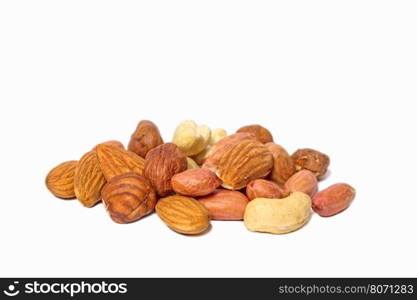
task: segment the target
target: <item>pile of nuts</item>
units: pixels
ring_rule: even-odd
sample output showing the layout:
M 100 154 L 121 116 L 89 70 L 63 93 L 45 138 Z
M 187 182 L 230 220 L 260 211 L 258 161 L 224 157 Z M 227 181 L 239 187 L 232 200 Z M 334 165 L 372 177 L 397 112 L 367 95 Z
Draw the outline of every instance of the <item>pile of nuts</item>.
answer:
M 300 149 L 291 155 L 281 146 L 273 142 L 273 137 L 267 129 L 259 125 L 251 125 L 240 128 L 236 133 L 229 135 L 222 129 L 211 129 L 204 125 L 198 125 L 193 121 L 183 121 L 176 128 L 172 142 L 164 143 L 157 126 L 150 121 L 140 121 L 132 136 L 127 151 L 119 141 L 110 141 L 99 144 L 85 154 L 77 161 L 67 161 L 53 168 L 46 177 L 46 187 L 57 197 L 64 199 L 76 198 L 86 207 L 93 207 L 101 200 L 112 220 L 118 223 L 131 223 L 155 211 L 162 221 L 171 229 L 182 234 L 201 234 L 210 227 L 210 220 L 243 220 L 247 230 L 279 234 L 288 233 L 299 229 L 310 219 L 311 210 L 324 217 L 332 216 L 346 209 L 355 197 L 355 190 L 348 184 L 338 183 L 318 192 L 318 181 L 326 174 L 330 161 L 328 155 L 312 149 Z

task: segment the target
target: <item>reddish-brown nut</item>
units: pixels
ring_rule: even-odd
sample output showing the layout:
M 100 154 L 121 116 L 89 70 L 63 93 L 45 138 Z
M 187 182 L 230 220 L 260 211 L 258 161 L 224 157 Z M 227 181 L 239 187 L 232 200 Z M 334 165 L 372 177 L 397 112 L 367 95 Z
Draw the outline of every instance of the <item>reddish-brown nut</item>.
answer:
M 318 178 L 326 174 L 328 167 L 330 163 L 330 157 L 325 154 L 313 149 L 300 149 L 293 153 L 292 156 L 293 161 L 297 170 L 306 169 L 312 171 Z
M 145 158 L 148 152 L 152 149 L 162 144 L 163 144 L 163 140 L 161 136 L 158 127 L 152 122 L 147 120 L 143 120 L 139 122 L 135 131 L 132 135 L 128 146 L 128 150 L 129 150 L 144 158 Z
M 273 142 L 273 138 L 272 135 L 269 130 L 259 125 L 249 125 L 247 126 L 242 127 L 236 132 L 239 133 L 248 133 L 253 135 L 257 141 L 258 141 L 265 144 L 266 143 Z
M 308 170 L 301 170 L 296 173 L 288 179 L 284 186 L 286 195 L 290 193 L 298 191 L 298 192 L 302 192 L 312 197 L 317 193 L 318 187 L 317 179 L 314 173 Z
M 213 193 L 207 196 L 198 199 L 207 209 L 212 220 L 242 220 L 246 206 L 249 202 L 247 198 L 242 192 L 218 189 Z
M 272 154 L 274 159 L 274 165 L 270 175 L 270 179 L 275 182 L 282 186 L 296 171 L 291 157 L 285 149 L 281 146 L 277 144 L 273 143 L 268 143 L 265 145 Z
M 280 187 L 274 182 L 268 180 L 262 179 L 257 179 L 252 181 L 247 185 L 246 190 L 246 194 L 250 201 L 256 198 L 263 198 L 278 199 L 283 197 L 284 193 Z
M 103 187 L 101 194 L 105 207 L 113 221 L 120 223 L 127 223 L 135 221 L 153 212 L 157 201 L 156 194 L 149 180 L 142 176 L 134 172 L 129 172 L 115 177 Z
M 207 169 L 195 168 L 197 169 L 190 169 L 183 172 L 177 174 L 172 177 L 171 182 L 173 190 L 177 193 L 183 195 L 195 197 L 198 196 L 204 196 L 209 194 L 213 192 L 216 188 L 220 186 L 221 180 L 217 177 L 215 173 Z
M 230 148 L 237 143 L 241 141 L 250 139 L 251 140 L 255 139 L 252 134 L 246 133 L 236 133 L 223 138 L 218 142 L 212 146 L 207 155 L 207 157 L 204 161 L 202 168 L 205 168 L 215 172 L 222 156 L 225 151 Z
M 313 198 L 312 202 L 312 206 L 313 210 L 321 216 L 324 217 L 332 216 L 346 209 L 351 203 L 355 197 L 356 192 L 354 188 L 349 185 L 345 183 L 339 183 L 331 186 L 317 193 Z
M 173 192 L 171 181 L 172 177 L 176 174 L 185 171 L 187 168 L 187 161 L 186 157 L 176 145 L 172 143 L 165 143 L 149 151 L 145 159 L 144 172 L 144 176 L 149 179 L 156 190 L 158 195 L 162 197 L 167 195 Z
M 112 146 L 119 148 L 123 150 L 125 150 L 125 148 L 123 144 L 119 141 L 115 140 L 111 140 L 109 141 L 105 141 L 107 142 L 99 143 L 102 144 Z M 92 149 L 92 151 L 96 151 L 99 144 L 98 144 Z

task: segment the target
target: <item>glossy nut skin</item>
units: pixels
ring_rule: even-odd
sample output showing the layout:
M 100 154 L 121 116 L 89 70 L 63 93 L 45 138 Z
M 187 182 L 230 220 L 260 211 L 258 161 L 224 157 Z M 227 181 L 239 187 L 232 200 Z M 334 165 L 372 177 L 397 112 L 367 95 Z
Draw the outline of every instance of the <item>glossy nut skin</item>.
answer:
M 318 187 L 317 179 L 314 173 L 308 170 L 300 170 L 288 179 L 284 186 L 285 194 L 289 194 L 296 191 L 305 193 L 312 197 L 317 193 Z
M 273 143 L 264 144 L 272 154 L 274 162 L 272 170 L 269 179 L 275 182 L 281 186 L 284 185 L 287 180 L 296 172 L 295 167 L 293 161 L 291 157 L 285 149 L 281 146 L 277 144 Z
M 212 220 L 242 220 L 246 206 L 249 201 L 247 197 L 242 193 L 238 191 L 234 191 L 218 189 L 213 193 L 207 196 L 198 198 L 198 199 L 207 209 Z
M 222 183 L 220 179 L 211 171 L 207 169 L 196 168 L 184 171 L 173 176 L 171 180 L 172 187 L 175 192 L 182 195 L 194 197 L 207 195 L 213 192 Z
M 282 189 L 275 182 L 263 179 L 257 179 L 252 181 L 247 185 L 246 190 L 246 194 L 250 201 L 256 198 L 265 198 L 278 199 L 283 197 L 284 193 Z
M 145 158 L 148 152 L 159 145 L 163 144 L 163 140 L 159 131 L 158 127 L 152 122 L 148 120 L 141 120 L 138 124 L 136 129 L 131 136 L 130 141 L 128 145 L 128 150 L 135 153 L 143 158 Z
M 312 206 L 314 211 L 318 214 L 323 217 L 327 217 L 332 216 L 341 212 L 348 208 L 351 203 L 355 197 L 356 193 L 355 189 L 351 186 L 345 183 L 337 183 L 319 192 L 313 197 Z
M 111 218 L 118 223 L 129 223 L 138 220 L 144 216 L 153 212 L 157 201 L 157 196 L 149 180 L 138 174 L 133 172 L 129 172 L 115 177 L 103 187 L 101 193 L 104 204 Z

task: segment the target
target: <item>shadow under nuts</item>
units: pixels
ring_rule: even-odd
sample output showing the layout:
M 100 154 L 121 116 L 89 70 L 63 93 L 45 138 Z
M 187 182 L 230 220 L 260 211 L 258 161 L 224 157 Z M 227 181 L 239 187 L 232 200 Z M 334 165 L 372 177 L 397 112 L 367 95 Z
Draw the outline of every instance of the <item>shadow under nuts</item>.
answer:
M 306 194 L 300 192 L 296 192 L 285 198 L 279 199 L 258 198 L 249 202 L 246 208 L 244 216 L 244 223 L 248 230 L 262 232 L 277 234 L 282 234 L 292 232 L 300 228 L 309 220 L 311 212 L 311 198 Z
M 135 221 L 153 212 L 157 201 L 156 194 L 150 182 L 144 177 L 133 172 L 129 172 L 115 177 L 103 187 L 101 194 L 106 209 L 113 220 L 118 223 L 127 223 Z
M 163 197 L 173 192 L 171 181 L 172 177 L 176 174 L 185 171 L 187 168 L 187 161 L 186 157 L 174 143 L 165 143 L 151 150 L 146 156 L 144 170 L 144 176 L 150 180 L 158 195 Z
M 191 169 L 177 174 L 172 177 L 171 182 L 173 190 L 177 193 L 182 195 L 191 196 L 203 196 L 207 195 L 211 193 L 221 184 L 221 180 L 217 177 L 215 173 L 207 169 Z
M 159 200 L 155 208 L 158 215 L 165 224 L 174 231 L 184 234 L 199 234 L 207 230 L 210 225 L 208 210 L 198 201 L 193 198 L 176 195 L 168 197 Z

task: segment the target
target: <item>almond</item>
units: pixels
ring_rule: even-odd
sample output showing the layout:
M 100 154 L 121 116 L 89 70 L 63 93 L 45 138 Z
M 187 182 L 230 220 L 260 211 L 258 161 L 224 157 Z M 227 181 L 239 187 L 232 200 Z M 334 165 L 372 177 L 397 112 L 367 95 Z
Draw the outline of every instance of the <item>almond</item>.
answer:
M 48 174 L 46 178 L 46 185 L 50 192 L 57 197 L 64 199 L 70 199 L 75 198 L 74 185 L 74 177 L 76 168 L 78 161 L 68 161 L 63 163 L 62 163 L 52 169 Z
M 111 218 L 118 223 L 127 223 L 135 221 L 149 214 L 153 211 L 157 201 L 156 194 L 149 180 L 144 177 L 133 172 L 129 172 L 115 177 L 103 187 L 101 193 L 104 204 Z
M 172 143 L 165 143 L 149 151 L 146 157 L 144 168 L 144 176 L 149 179 L 156 190 L 158 195 L 163 197 L 169 194 L 173 191 L 171 183 L 172 177 L 176 174 L 185 171 L 187 168 L 187 161 L 186 157 L 176 145 Z
M 334 215 L 341 212 L 347 208 L 348 208 L 351 203 L 355 197 L 356 193 L 355 189 L 351 186 L 345 183 L 339 183 L 331 186 L 326 189 L 321 191 L 314 196 L 312 206 L 314 211 L 323 217 L 333 216 Z
M 251 140 L 255 138 L 249 133 L 236 133 L 229 136 L 223 138 L 211 147 L 203 164 L 202 168 L 210 169 L 214 172 L 216 172 L 217 167 L 224 152 L 235 144 L 243 140 Z
M 248 133 L 252 135 L 253 135 L 256 140 L 264 144 L 271 142 L 273 142 L 273 138 L 272 135 L 269 130 L 261 126 L 256 124 L 257 125 L 250 125 L 242 127 L 238 130 L 237 129 L 237 133 Z
M 300 149 L 291 155 L 297 170 L 306 169 L 312 171 L 318 178 L 326 174 L 328 167 L 330 163 L 330 157 L 325 154 L 313 149 L 305 148 L 307 149 Z
M 271 171 L 273 164 L 273 159 L 269 150 L 261 143 L 252 139 L 247 139 L 239 142 L 226 149 L 223 154 L 217 167 L 216 174 L 223 182 L 222 186 L 227 189 L 236 190 L 243 188 L 251 181 L 260 178 L 266 177 Z
M 163 144 L 163 140 L 161 136 L 158 127 L 152 122 L 147 120 L 143 120 L 139 122 L 135 131 L 132 135 L 128 146 L 128 150 L 133 152 L 143 158 L 145 158 L 148 152 L 159 145 Z
M 285 149 L 281 146 L 277 144 L 273 143 L 268 143 L 264 146 L 266 146 L 273 156 L 274 162 L 273 168 L 270 177 L 270 179 L 275 182 L 282 186 L 288 179 L 290 177 L 296 172 L 295 167 L 291 157 Z
M 109 145 L 101 144 L 96 147 L 97 156 L 100 166 L 107 181 L 109 181 L 115 176 L 130 172 L 135 172 L 142 176 L 144 165 L 144 159 L 132 152 L 115 147 Z
M 196 196 L 203 196 L 207 195 L 211 193 L 221 184 L 221 180 L 217 177 L 215 173 L 207 169 L 202 169 L 199 168 L 195 169 L 190 169 L 183 172 L 177 174 L 172 177 L 171 182 L 173 190 L 177 193 L 182 195 L 195 197 Z
M 292 175 L 285 184 L 285 193 L 287 194 L 298 191 L 298 192 L 302 192 L 312 197 L 317 193 L 318 187 L 317 179 L 315 175 L 310 171 L 306 170 L 302 170 Z
M 155 208 L 158 215 L 165 224 L 174 231 L 185 234 L 198 234 L 207 230 L 210 224 L 208 211 L 200 202 L 193 198 L 176 195 L 168 197 L 159 200 Z
M 278 199 L 283 197 L 284 193 L 280 187 L 274 182 L 268 180 L 262 179 L 257 179 L 252 181 L 247 185 L 246 190 L 246 194 L 250 201 L 256 198 L 263 198 Z
M 87 207 L 91 207 L 100 201 L 101 196 L 100 195 L 101 190 L 106 181 L 98 161 L 96 151 L 90 151 L 83 156 L 80 160 L 77 166 L 74 177 L 74 188 L 75 194 L 77 198 L 83 205 Z
M 111 140 L 109 141 L 108 141 L 101 143 L 100 144 L 103 144 L 112 146 L 125 150 L 125 148 L 123 144 L 119 141 L 115 140 Z M 97 147 L 99 144 L 98 145 L 97 145 L 91 150 L 96 151 Z
M 224 190 L 218 189 L 213 193 L 207 196 L 198 199 L 207 209 L 212 220 L 242 220 L 246 206 L 249 202 L 247 197 L 243 193 L 236 191 Z

